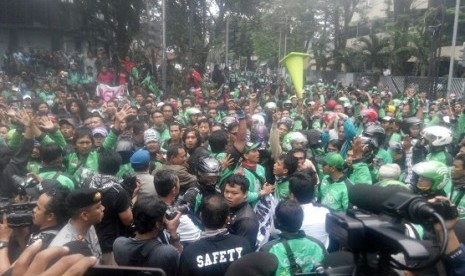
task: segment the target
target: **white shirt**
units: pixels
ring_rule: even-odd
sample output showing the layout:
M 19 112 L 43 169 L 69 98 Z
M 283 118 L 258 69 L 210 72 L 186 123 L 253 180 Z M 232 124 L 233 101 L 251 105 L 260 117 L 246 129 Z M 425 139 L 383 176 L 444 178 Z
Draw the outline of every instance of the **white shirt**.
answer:
M 304 217 L 301 229 L 305 232 L 305 234 L 318 240 L 322 242 L 327 249 L 329 242 L 329 238 L 328 234 L 325 229 L 326 216 L 329 212 L 328 208 L 315 206 L 311 203 L 306 204 L 301 204 L 301 209 L 302 207 L 304 213 Z

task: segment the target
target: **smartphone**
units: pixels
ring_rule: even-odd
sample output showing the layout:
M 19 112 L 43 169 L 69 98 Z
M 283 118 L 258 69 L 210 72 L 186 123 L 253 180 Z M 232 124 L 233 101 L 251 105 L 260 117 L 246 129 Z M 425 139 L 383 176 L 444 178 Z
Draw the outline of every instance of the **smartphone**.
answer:
M 87 272 L 83 275 L 88 276 L 166 276 L 166 273 L 162 269 L 158 268 L 143 267 L 123 266 L 95 265 L 87 270 Z

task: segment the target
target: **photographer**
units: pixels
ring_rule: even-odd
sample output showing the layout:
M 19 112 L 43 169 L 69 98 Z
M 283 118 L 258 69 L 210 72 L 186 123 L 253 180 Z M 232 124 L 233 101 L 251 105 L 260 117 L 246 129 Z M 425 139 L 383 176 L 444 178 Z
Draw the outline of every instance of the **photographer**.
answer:
M 1 231 L 8 227 L 6 219 L 0 227 L 0 241 L 3 241 L 3 246 L 7 247 L 10 241 L 13 245 L 9 247 L 11 248 L 17 247 L 17 249 L 12 251 L 18 251 L 18 253 L 38 240 L 42 240 L 42 245 L 41 250 L 47 248 L 56 235 L 65 224 L 69 218 L 66 212 L 64 202 L 69 192 L 67 189 L 59 187 L 59 183 L 55 181 L 45 180 L 41 184 L 46 190 L 38 198 L 32 213 L 32 219 L 33 227 L 31 228 L 32 232 L 29 234 L 29 227 L 15 228 L 13 238 L 3 239 Z M 4 264 L 9 266 L 10 261 L 7 256 L 11 255 L 11 251 L 10 254 L 6 254 L 6 258 L 1 257 L 0 263 Z
M 164 222 L 168 230 L 176 232 L 181 214 L 178 212 L 173 220 L 168 220 L 165 215 L 167 208 L 166 204 L 162 201 L 148 198 L 141 198 L 134 206 L 133 210 L 134 214 L 134 222 L 136 234 L 134 238 L 119 237 L 114 241 L 113 247 L 116 263 L 119 265 L 133 266 L 152 267 L 161 268 L 169 275 L 176 275 L 179 257 L 179 253 L 176 248 L 171 245 L 165 244 L 160 241 L 160 235 L 163 235 Z M 173 243 L 180 242 L 173 239 Z
M 200 230 L 194 223 L 191 218 L 187 214 L 188 212 L 192 212 L 186 205 L 176 206 L 175 202 L 179 195 L 180 187 L 180 182 L 174 171 L 163 170 L 156 172 L 153 182 L 157 193 L 160 198 L 168 207 L 169 211 L 173 213 L 173 215 L 179 210 L 182 215 L 179 217 L 179 225 L 177 229 L 174 233 L 167 230 L 163 235 L 166 241 L 170 240 L 171 241 L 178 239 L 178 242 L 173 245 L 182 253 L 182 244 L 179 243 L 187 244 L 197 240 L 200 238 Z M 172 217 L 168 217 L 168 219 L 172 219 Z

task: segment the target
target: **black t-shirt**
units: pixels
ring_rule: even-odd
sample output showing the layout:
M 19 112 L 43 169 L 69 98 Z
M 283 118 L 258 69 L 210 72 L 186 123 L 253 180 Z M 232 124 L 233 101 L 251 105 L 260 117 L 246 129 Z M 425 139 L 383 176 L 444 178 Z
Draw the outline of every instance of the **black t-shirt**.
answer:
M 101 222 L 95 226 L 102 252 L 103 253 L 112 252 L 113 243 L 116 238 L 125 234 L 126 234 L 126 227 L 120 222 L 119 213 L 126 211 L 130 206 L 130 199 L 128 193 L 118 184 L 115 185 L 102 192 L 102 204 L 105 208 L 103 218 Z
M 206 276 L 210 275 L 215 276 L 220 276 L 225 274 L 230 264 L 234 261 L 249 253 L 253 252 L 248 241 L 245 238 L 231 234 L 224 234 L 211 237 L 205 237 L 185 247 L 181 255 L 179 270 L 180 275 L 188 275 L 192 276 L 197 275 L 202 276 Z
M 115 260 L 118 265 L 129 266 L 136 266 L 160 268 L 164 270 L 167 275 L 176 275 L 178 266 L 179 257 L 179 253 L 173 246 L 161 243 L 157 240 L 138 240 L 131 238 L 119 237 L 114 241 L 113 249 Z

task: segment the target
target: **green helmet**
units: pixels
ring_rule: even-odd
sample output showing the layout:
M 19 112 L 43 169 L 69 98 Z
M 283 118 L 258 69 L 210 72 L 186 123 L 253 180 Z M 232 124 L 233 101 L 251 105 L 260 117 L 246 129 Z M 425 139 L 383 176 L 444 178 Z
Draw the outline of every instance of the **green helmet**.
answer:
M 450 179 L 450 175 L 449 168 L 444 164 L 440 162 L 436 161 L 425 161 L 415 164 L 412 169 L 415 173 L 420 176 L 427 179 L 431 180 L 432 184 L 429 193 L 433 194 L 443 189 L 446 185 Z
M 283 139 L 282 146 L 283 150 L 287 152 L 291 150 L 296 147 L 298 147 L 305 148 L 307 144 L 308 141 L 306 137 L 302 133 L 298 132 L 291 132 L 287 134 L 286 134 Z
M 185 113 L 185 118 L 186 122 L 190 123 L 191 121 L 191 116 L 194 115 L 200 115 L 202 113 L 198 108 L 192 107 L 190 108 L 188 108 Z

